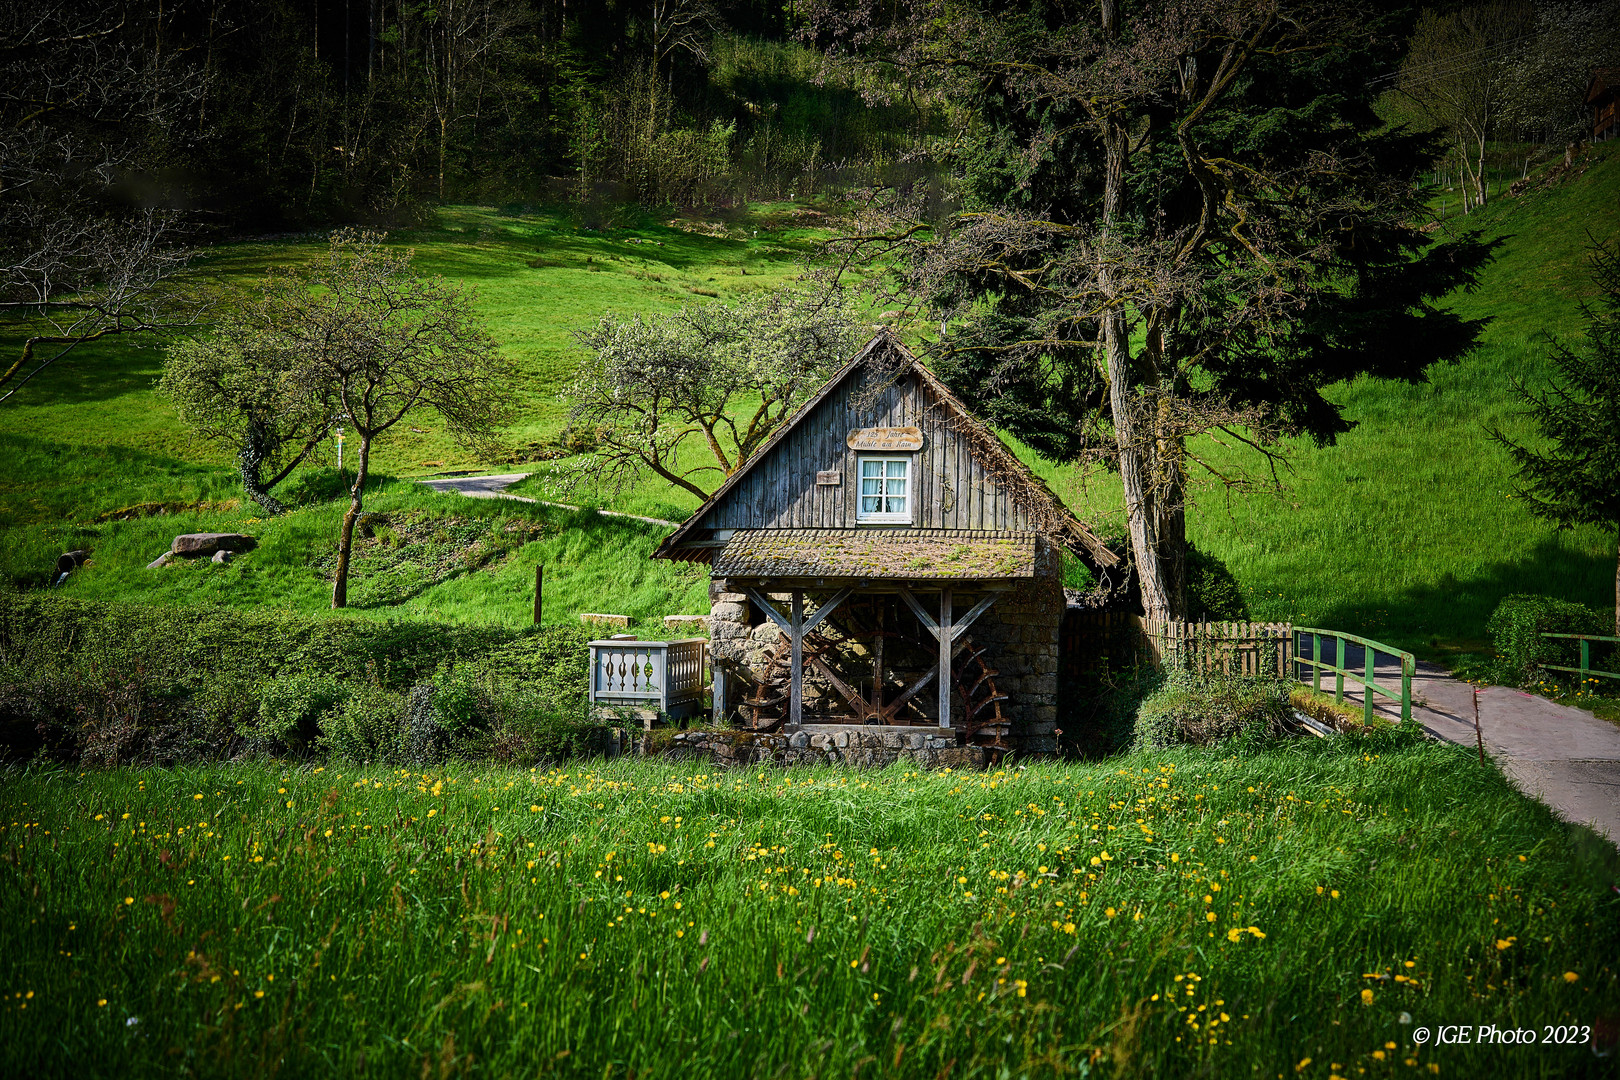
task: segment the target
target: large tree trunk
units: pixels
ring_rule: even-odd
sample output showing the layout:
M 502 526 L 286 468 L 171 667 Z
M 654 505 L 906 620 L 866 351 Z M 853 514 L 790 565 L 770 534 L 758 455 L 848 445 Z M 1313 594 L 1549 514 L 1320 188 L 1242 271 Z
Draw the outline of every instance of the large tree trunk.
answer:
M 1615 624 L 1614 631 L 1616 637 L 1620 637 L 1620 530 L 1617 530 L 1617 554 L 1615 588 Z
M 1144 611 L 1150 621 L 1178 619 L 1183 613 L 1179 568 L 1185 529 L 1180 497 L 1179 462 L 1165 460 L 1163 422 L 1156 408 L 1145 409 L 1136 389 L 1143 381 L 1156 382 L 1156 371 L 1138 373 L 1138 359 L 1132 356 L 1128 320 L 1105 239 L 1112 238 L 1123 196 L 1123 178 L 1128 150 L 1128 133 L 1112 124 L 1105 133 L 1106 168 L 1102 223 L 1105 240 L 1098 282 L 1111 303 L 1103 321 L 1103 344 L 1119 466 L 1127 514 L 1127 525 Z
M 363 487 L 367 477 L 369 462 L 370 434 L 362 434 L 359 455 L 356 480 L 351 489 L 351 504 L 342 521 L 338 561 L 333 588 L 331 605 L 334 609 L 347 607 L 347 581 L 355 524 L 363 509 Z

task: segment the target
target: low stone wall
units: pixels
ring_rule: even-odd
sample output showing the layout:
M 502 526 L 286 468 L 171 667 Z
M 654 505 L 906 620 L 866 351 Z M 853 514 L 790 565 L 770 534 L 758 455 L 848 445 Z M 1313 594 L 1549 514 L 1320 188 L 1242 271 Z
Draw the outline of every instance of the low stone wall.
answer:
M 893 727 L 819 726 L 790 732 L 769 734 L 722 730 L 676 732 L 661 753 L 672 760 L 704 760 L 719 766 L 844 764 L 879 768 L 898 762 L 910 762 L 924 768 L 982 769 L 990 762 L 991 751 L 979 746 L 958 746 L 954 736 L 917 728 Z

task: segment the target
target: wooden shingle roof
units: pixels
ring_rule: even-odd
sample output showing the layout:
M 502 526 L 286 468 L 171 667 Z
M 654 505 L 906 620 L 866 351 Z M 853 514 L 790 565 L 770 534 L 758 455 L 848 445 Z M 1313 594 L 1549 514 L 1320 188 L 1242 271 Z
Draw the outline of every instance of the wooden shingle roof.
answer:
M 886 580 L 1015 579 L 1035 576 L 1037 534 L 1027 532 L 918 529 L 796 529 L 792 530 L 739 530 L 714 557 L 713 573 L 716 578 L 802 578 Z
M 981 468 L 1003 488 L 1037 531 L 1098 569 L 1116 566 L 1120 559 L 1074 516 L 1031 470 L 886 328 L 879 332 L 764 443 L 748 462 L 728 476 L 707 501 L 654 551 L 654 558 L 708 561 L 722 545 L 709 538 L 709 515 L 763 462 L 846 382 L 869 367 L 890 378 L 901 372 L 915 377 L 930 401 L 968 447 Z M 946 530 L 887 530 L 891 532 L 938 533 Z M 832 530 L 817 530 L 823 535 Z

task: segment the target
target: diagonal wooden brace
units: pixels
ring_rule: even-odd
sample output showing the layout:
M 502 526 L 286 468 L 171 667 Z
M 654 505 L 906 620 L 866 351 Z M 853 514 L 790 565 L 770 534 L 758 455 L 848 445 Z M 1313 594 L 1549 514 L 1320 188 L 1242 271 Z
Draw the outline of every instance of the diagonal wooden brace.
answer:
M 853 589 L 845 588 L 834 595 L 825 602 L 810 616 L 803 620 L 800 630 L 800 635 L 810 633 L 843 602 L 853 594 Z M 793 635 L 793 627 L 790 619 L 779 612 L 768 598 L 753 587 L 744 587 L 745 594 L 791 639 Z
M 1000 597 L 998 593 L 989 593 L 962 617 L 953 620 L 951 631 L 953 641 L 960 638 L 970 625 Z M 928 632 L 937 639 L 939 635 L 939 624 L 926 610 L 909 590 L 903 588 L 898 592 Z
M 782 632 L 791 638 L 793 634 L 793 627 L 789 618 L 778 611 L 769 599 L 752 587 L 745 587 L 744 591 L 755 605 L 777 625 Z

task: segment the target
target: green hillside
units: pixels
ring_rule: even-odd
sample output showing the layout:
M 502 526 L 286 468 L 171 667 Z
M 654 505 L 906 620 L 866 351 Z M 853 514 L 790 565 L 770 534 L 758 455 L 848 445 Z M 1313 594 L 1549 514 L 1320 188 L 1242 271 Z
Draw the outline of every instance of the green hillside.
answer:
M 1511 381 L 1545 377 L 1545 335 L 1578 336 L 1588 230 L 1612 235 L 1620 219 L 1620 157 L 1609 147 L 1595 150 L 1588 168 L 1562 185 L 1500 202 L 1460 224 L 1501 242 L 1480 289 L 1451 301 L 1460 312 L 1493 319 L 1476 354 L 1414 386 L 1359 380 L 1338 391 L 1357 427 L 1334 447 L 1295 446 L 1282 495 L 1233 496 L 1206 485 L 1199 490 L 1190 534 L 1233 569 L 1256 616 L 1358 631 L 1441 658 L 1483 648 L 1483 622 L 1502 594 L 1533 590 L 1600 605 L 1612 596 L 1615 538 L 1592 529 L 1560 533 L 1532 519 L 1512 496 L 1507 457 L 1485 437 L 1487 422 L 1521 433 Z M 79 595 L 187 602 L 242 602 L 314 609 L 325 604 L 320 559 L 335 537 L 338 486 L 330 454 L 292 487 L 306 507 L 273 523 L 240 505 L 229 454 L 191 439 L 151 388 L 160 371 L 161 351 L 115 341 L 88 348 L 39 379 L 0 412 L 0 575 L 24 586 L 43 584 L 56 553 L 74 547 L 95 548 L 95 562 L 63 586 Z M 670 220 L 644 215 L 590 229 L 562 213 L 455 207 L 440 212 L 437 226 L 395 236 L 416 248 L 421 267 L 475 284 L 494 333 L 524 374 L 514 391 L 522 410 L 509 441 L 518 447 L 555 438 L 566 412 L 558 396 L 580 357 L 571 335 L 606 312 L 655 311 L 775 285 L 793 275 L 828 223 L 812 208 L 782 202 L 725 218 Z M 577 608 L 628 610 L 642 619 L 705 606 L 701 581 L 644 560 L 657 529 L 595 518 L 589 542 L 567 546 L 558 532 L 491 565 L 448 579 L 429 574 L 407 598 L 372 605 L 379 615 L 402 610 L 454 619 L 521 619 L 536 560 L 559 566 L 548 582 L 548 620 L 569 618 Z M 471 460 L 428 421 L 385 441 L 377 457 L 387 477 L 406 478 L 459 469 L 543 470 L 545 466 Z M 557 531 L 574 519 L 537 509 L 436 496 L 397 480 L 383 479 L 374 505 L 384 511 L 501 523 L 523 518 Z M 144 567 L 174 533 L 202 528 L 243 529 L 262 536 L 262 553 L 230 567 L 149 573 Z M 217 248 L 204 265 L 221 282 L 247 283 L 270 264 L 308 257 L 322 245 L 314 237 Z M 1067 500 L 1105 530 L 1120 530 L 1117 484 L 1032 460 Z M 601 505 L 671 519 L 689 514 L 694 500 L 658 484 L 624 492 L 583 494 Z M 140 502 L 171 504 L 170 512 L 130 521 L 97 519 Z M 555 496 L 555 487 L 537 475 L 519 490 Z M 557 561 L 572 550 L 569 574 Z

